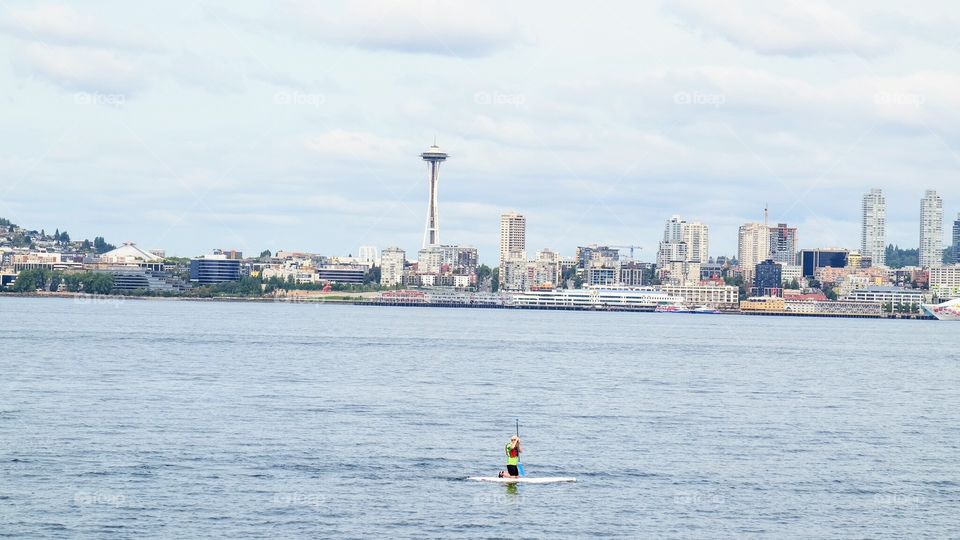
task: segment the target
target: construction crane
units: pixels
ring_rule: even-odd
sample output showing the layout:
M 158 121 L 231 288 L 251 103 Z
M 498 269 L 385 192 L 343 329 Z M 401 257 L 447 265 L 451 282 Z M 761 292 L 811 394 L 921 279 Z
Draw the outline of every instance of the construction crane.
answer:
M 630 249 L 630 258 L 633 259 L 634 257 L 634 249 L 638 249 L 642 250 L 642 246 L 636 245 L 611 245 L 610 248 L 619 249 Z

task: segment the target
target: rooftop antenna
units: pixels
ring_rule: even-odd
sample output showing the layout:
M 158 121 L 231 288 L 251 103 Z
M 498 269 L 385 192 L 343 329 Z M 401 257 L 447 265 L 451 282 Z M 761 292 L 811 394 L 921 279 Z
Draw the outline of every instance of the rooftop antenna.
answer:
M 769 212 L 768 211 L 768 207 L 767 203 L 765 203 L 764 216 L 764 223 L 765 227 L 768 227 L 768 216 Z

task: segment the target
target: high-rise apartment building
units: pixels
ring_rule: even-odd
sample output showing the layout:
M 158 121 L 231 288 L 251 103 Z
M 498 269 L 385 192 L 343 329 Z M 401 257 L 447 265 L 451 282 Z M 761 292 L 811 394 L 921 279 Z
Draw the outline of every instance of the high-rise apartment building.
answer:
M 926 268 L 941 266 L 943 254 L 943 204 L 942 199 L 935 190 L 927 190 L 921 202 L 920 246 L 919 251 L 919 266 Z
M 953 262 L 956 264 L 960 264 L 960 214 L 959 212 L 957 218 L 954 222 L 953 227 L 952 243 L 953 247 L 953 254 L 954 258 Z
M 525 286 L 526 262 L 526 245 L 525 241 L 526 221 L 524 216 L 515 212 L 509 212 L 501 215 L 500 226 L 500 245 L 499 280 L 502 288 L 506 290 L 522 290 Z
M 672 263 L 687 263 L 691 262 L 705 264 L 709 263 L 709 229 L 707 225 L 697 221 L 687 223 L 678 215 L 673 215 L 665 224 L 663 239 L 660 243 L 657 255 L 657 263 L 658 273 L 662 277 Z
M 782 282 L 782 265 L 771 259 L 769 259 L 755 265 L 755 277 L 753 287 L 753 292 L 755 296 L 781 296 L 783 287 Z
M 405 261 L 405 253 L 401 248 L 391 247 L 383 250 L 381 256 L 381 269 L 380 284 L 384 286 L 393 286 L 401 284 L 402 280 Z
M 861 254 L 864 258 L 869 258 L 872 266 L 885 266 L 886 242 L 886 202 L 881 189 L 875 188 L 864 194 L 862 205 Z
M 698 221 L 683 224 L 681 231 L 681 237 L 683 242 L 687 244 L 687 260 L 704 264 L 709 263 L 709 231 L 708 226 Z
M 775 227 L 769 227 L 769 259 L 784 265 L 795 265 L 797 258 L 797 231 L 796 227 L 789 227 L 784 223 L 780 223 Z
M 760 223 L 746 223 L 739 228 L 738 243 L 738 263 L 746 283 L 753 281 L 756 265 L 768 258 L 770 250 L 770 236 L 769 227 Z
M 677 243 L 682 241 L 683 227 L 686 222 L 678 215 L 674 215 L 666 222 L 663 239 L 663 242 L 675 242 Z
M 518 258 L 526 260 L 525 234 L 526 230 L 526 221 L 524 216 L 515 212 L 509 212 L 501 215 L 500 224 L 500 260 L 501 264 L 506 260 Z

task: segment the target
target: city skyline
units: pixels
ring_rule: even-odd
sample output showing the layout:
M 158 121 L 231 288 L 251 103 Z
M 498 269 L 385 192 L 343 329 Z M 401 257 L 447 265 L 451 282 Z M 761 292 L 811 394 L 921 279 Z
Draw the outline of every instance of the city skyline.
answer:
M 736 249 L 732 255 L 741 261 L 746 257 L 749 277 L 751 267 L 768 259 L 787 265 L 799 263 L 791 254 L 798 256 L 802 249 L 842 249 L 866 258 L 874 265 L 885 266 L 885 249 L 867 250 L 867 245 L 895 245 L 884 243 L 886 202 L 881 189 L 874 188 L 863 195 L 861 222 L 861 248 L 844 245 L 807 245 L 798 243 L 798 229 L 785 223 L 769 224 L 768 207 L 764 211 L 764 223 L 751 222 L 739 225 Z M 701 263 L 711 262 L 716 258 L 728 258 L 731 254 L 710 252 L 709 225 L 698 221 L 688 222 L 675 214 L 667 220 L 657 249 L 649 261 L 664 269 L 671 260 Z M 918 247 L 898 246 L 903 249 L 916 249 L 920 255 L 920 267 L 929 267 L 953 263 L 942 259 L 948 249 L 960 245 L 960 212 L 956 221 L 944 223 L 943 200 L 936 191 L 927 189 L 921 201 L 919 217 L 920 233 Z M 505 260 L 526 261 L 526 216 L 512 210 L 500 214 L 499 253 L 496 265 L 502 268 Z M 469 244 L 445 245 L 427 242 L 430 237 L 439 243 L 439 232 L 437 184 L 438 176 L 437 165 L 431 157 L 428 172 L 428 217 L 420 253 L 441 248 L 470 249 L 476 254 L 477 248 Z M 391 249 L 406 253 L 406 248 L 386 245 L 360 245 L 355 254 L 351 249 L 345 256 L 378 264 L 378 251 Z M 643 261 L 642 256 L 634 257 L 634 248 L 642 250 L 642 246 L 579 241 L 577 251 L 582 244 L 600 245 L 622 250 L 629 249 L 631 260 Z M 422 157 L 430 151 L 442 156 L 437 162 L 447 158 L 434 143 Z M 176 254 L 189 257 L 200 256 L 212 250 L 208 249 L 200 254 Z M 27 225 L 26 230 L 40 230 L 46 228 Z M 155 252 L 167 252 L 163 247 L 149 248 Z M 478 261 L 488 265 L 493 262 L 478 257 Z M 955 261 L 960 264 L 960 253 L 955 253 Z M 560 251 L 542 247 L 553 254 Z M 343 257 L 344 253 L 336 254 L 325 252 L 333 256 Z M 133 241 L 123 241 L 124 245 L 134 245 Z M 236 253 L 243 249 L 229 248 Z M 518 250 L 507 246 L 520 246 Z
M 735 253 L 739 225 L 759 220 L 768 201 L 771 221 L 799 228 L 805 246 L 859 246 L 861 218 L 856 202 L 869 187 L 882 188 L 888 201 L 887 242 L 916 248 L 916 201 L 928 187 L 943 196 L 947 216 L 960 210 L 957 154 L 960 79 L 953 71 L 958 50 L 933 9 L 922 13 L 894 4 L 842 7 L 795 5 L 785 12 L 748 2 L 738 22 L 710 4 L 620 5 L 623 22 L 586 18 L 567 7 L 543 4 L 461 4 L 440 11 L 423 2 L 401 10 L 387 3 L 333 3 L 323 14 L 297 3 L 238 2 L 228 7 L 167 10 L 108 3 L 94 7 L 18 4 L 0 13 L 0 39 L 11 60 L 0 68 L 6 98 L 0 104 L 9 129 L 0 158 L 0 215 L 24 224 L 67 227 L 78 237 L 100 236 L 189 255 L 227 244 L 245 251 L 291 249 L 353 254 L 359 245 L 400 246 L 410 252 L 423 241 L 423 163 L 412 159 L 435 135 L 458 158 L 443 173 L 443 238 L 476 246 L 487 264 L 495 261 L 497 216 L 512 207 L 539 224 L 528 243 L 570 253 L 582 242 L 641 246 L 642 258 L 653 261 L 663 220 L 676 212 L 710 226 L 712 255 Z M 749 28 L 781 26 L 786 20 L 805 31 L 757 36 Z M 823 30 L 823 19 L 850 29 L 842 40 Z M 160 31 L 131 35 L 126 29 L 148 19 Z M 888 22 L 906 18 L 915 24 L 894 28 Z

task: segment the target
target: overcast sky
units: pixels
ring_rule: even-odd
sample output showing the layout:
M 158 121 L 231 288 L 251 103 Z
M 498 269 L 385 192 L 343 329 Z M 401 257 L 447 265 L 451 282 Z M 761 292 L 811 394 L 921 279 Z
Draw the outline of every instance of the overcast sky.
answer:
M 937 189 L 943 197 L 949 223 L 960 210 L 960 12 L 955 2 L 631 2 L 595 4 L 548 2 L 323 2 L 120 2 L 35 3 L 6 0 L 0 4 L 0 139 L 0 215 L 30 228 L 67 229 L 75 239 L 98 235 L 190 257 L 221 247 L 256 253 L 266 248 L 355 255 L 359 245 L 400 246 L 414 259 L 422 241 L 427 199 L 426 166 L 417 155 L 435 140 L 451 157 L 441 168 L 440 195 L 441 242 L 476 245 L 484 262 L 496 263 L 499 213 L 513 209 L 528 216 L 528 252 L 547 246 L 570 256 L 577 245 L 596 243 L 643 245 L 643 260 L 652 260 L 666 219 L 673 213 L 711 226 L 711 255 L 735 254 L 737 226 L 761 219 L 768 203 L 771 221 L 798 225 L 801 246 L 858 246 L 862 192 L 880 186 L 888 199 L 888 241 L 914 247 L 918 244 L 920 199 L 924 189 Z

